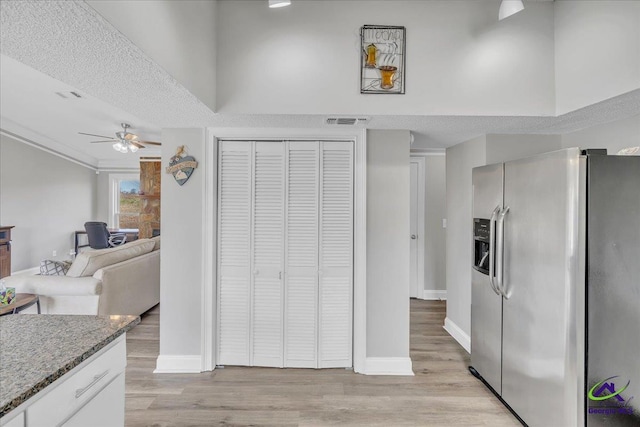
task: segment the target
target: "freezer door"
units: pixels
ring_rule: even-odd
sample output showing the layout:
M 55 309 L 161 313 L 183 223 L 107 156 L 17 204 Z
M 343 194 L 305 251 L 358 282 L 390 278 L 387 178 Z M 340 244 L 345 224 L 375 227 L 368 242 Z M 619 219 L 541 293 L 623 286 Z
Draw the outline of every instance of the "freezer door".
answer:
M 580 297 L 579 280 L 584 287 L 584 275 L 580 276 L 581 257 L 580 220 L 582 195 L 581 161 L 579 149 L 568 149 L 505 163 L 504 206 L 509 209 L 504 221 L 504 271 L 502 287 L 505 297 L 503 304 L 503 342 L 502 397 L 529 426 L 577 426 L 584 422 L 580 417 L 582 388 L 579 377 L 584 377 L 583 368 L 578 368 L 579 336 L 576 323 L 581 314 L 584 319 L 584 296 Z
M 502 297 L 492 290 L 488 276 L 474 269 L 469 265 L 472 282 L 471 319 L 471 364 L 485 380 L 497 393 L 501 393 L 501 350 L 502 328 Z M 498 164 L 474 168 L 472 173 L 473 185 L 473 218 L 490 219 L 493 211 L 502 206 L 503 184 L 503 164 Z
M 605 426 L 640 426 L 640 193 L 640 157 L 628 156 L 590 156 L 588 164 L 588 317 L 588 356 L 587 393 L 591 391 L 588 400 L 587 423 L 588 427 Z

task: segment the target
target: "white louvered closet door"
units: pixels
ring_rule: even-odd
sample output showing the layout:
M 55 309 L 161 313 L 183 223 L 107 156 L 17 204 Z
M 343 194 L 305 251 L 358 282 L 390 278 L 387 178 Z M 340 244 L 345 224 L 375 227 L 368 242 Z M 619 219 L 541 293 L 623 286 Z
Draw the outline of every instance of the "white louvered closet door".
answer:
M 252 142 L 219 142 L 219 153 L 218 188 L 219 194 L 218 221 L 218 307 L 219 317 L 218 334 L 219 364 L 250 365 L 250 357 L 251 246 L 252 164 Z
M 319 202 L 318 198 L 319 180 L 319 142 L 293 141 L 288 143 L 287 158 L 286 244 L 285 251 L 286 264 L 285 297 L 285 367 L 317 368 L 318 310 L 318 222 Z
M 353 183 L 353 150 L 351 142 L 322 142 L 314 141 L 270 142 L 224 141 L 219 144 L 218 287 L 218 363 L 232 365 L 315 368 L 352 367 Z
M 353 215 L 352 210 L 353 190 L 352 179 L 353 173 L 352 144 L 345 142 L 322 142 L 320 164 L 321 174 L 319 196 L 320 201 L 319 218 L 319 323 L 319 368 L 348 367 L 352 365 L 352 291 L 353 275 L 352 271 L 353 259 Z
M 253 244 L 252 341 L 252 356 L 251 365 L 277 367 L 283 367 L 283 278 L 284 262 L 283 258 L 284 248 L 284 174 L 285 170 L 284 157 L 284 144 L 280 142 L 255 142 L 253 193 Z

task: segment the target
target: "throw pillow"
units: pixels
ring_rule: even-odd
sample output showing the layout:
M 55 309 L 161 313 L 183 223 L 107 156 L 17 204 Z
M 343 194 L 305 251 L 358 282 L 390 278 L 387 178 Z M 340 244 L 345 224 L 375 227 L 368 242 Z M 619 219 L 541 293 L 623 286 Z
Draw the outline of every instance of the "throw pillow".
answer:
M 44 260 L 40 262 L 40 275 L 56 275 L 61 276 L 65 275 L 69 269 L 71 265 L 70 261 Z

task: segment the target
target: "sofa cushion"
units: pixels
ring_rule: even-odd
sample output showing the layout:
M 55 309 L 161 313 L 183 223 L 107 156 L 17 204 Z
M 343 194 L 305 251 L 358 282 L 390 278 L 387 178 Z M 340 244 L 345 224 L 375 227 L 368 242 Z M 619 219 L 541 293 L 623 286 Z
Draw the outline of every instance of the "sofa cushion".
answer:
M 160 236 L 156 236 L 149 239 L 149 240 L 153 241 L 155 245 L 154 246 L 153 251 L 156 251 L 160 249 Z
M 149 239 L 140 239 L 133 242 L 129 243 L 113 248 L 83 252 L 78 255 L 71 266 L 66 275 L 69 277 L 82 277 L 91 276 L 98 270 L 103 267 L 121 262 L 150 252 L 154 249 L 154 242 Z
M 70 261 L 44 260 L 40 262 L 40 275 L 65 275 L 69 269 L 71 265 Z

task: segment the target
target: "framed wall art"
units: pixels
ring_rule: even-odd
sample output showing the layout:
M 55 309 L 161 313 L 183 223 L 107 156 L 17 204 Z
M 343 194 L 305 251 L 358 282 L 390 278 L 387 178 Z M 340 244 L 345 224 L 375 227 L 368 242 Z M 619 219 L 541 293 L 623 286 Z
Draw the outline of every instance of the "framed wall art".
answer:
M 366 25 L 360 28 L 361 44 L 361 94 L 405 94 L 405 41 L 406 31 L 405 27 L 395 26 Z

